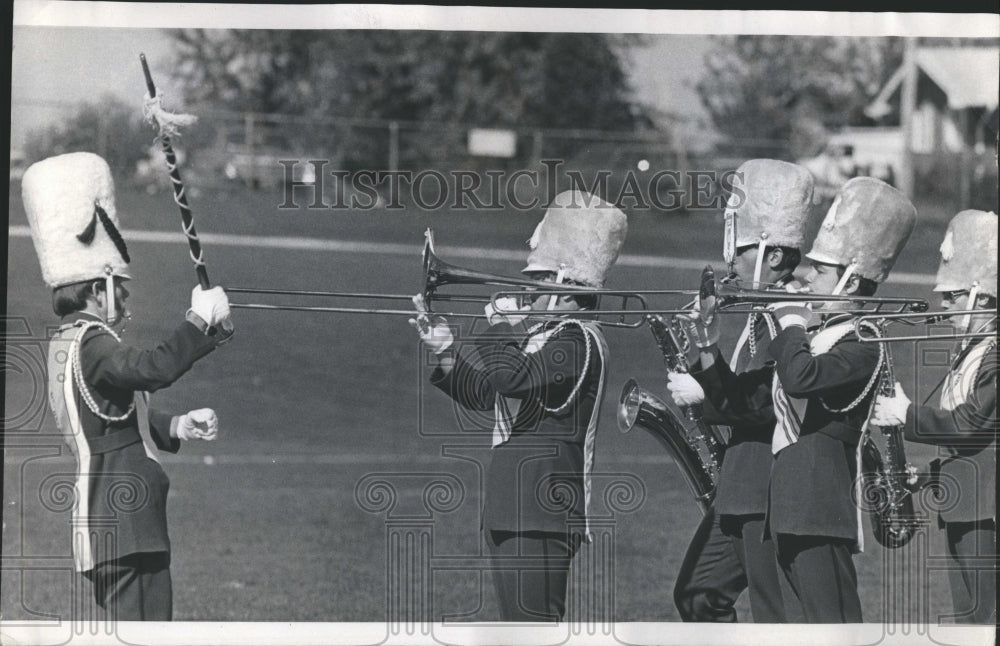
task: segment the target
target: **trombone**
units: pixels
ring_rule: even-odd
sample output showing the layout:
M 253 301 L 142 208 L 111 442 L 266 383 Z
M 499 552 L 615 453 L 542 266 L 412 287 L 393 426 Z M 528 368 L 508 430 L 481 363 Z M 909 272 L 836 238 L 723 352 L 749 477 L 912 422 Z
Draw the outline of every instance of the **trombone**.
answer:
M 747 314 L 758 313 L 777 303 L 850 303 L 858 306 L 829 312 L 854 316 L 881 316 L 913 313 L 918 316 L 930 306 L 925 299 L 906 297 L 872 297 L 814 294 L 807 292 L 786 292 L 748 289 L 722 283 L 716 294 L 716 312 L 724 314 Z M 581 295 L 643 296 L 662 295 L 698 295 L 698 290 L 612 290 L 594 289 L 583 291 Z M 644 311 L 648 314 L 680 314 L 691 313 L 695 306 L 693 301 L 681 308 L 650 308 Z M 498 299 L 515 295 L 517 291 L 496 291 L 491 300 L 495 307 Z M 632 313 L 636 310 L 598 310 L 594 314 L 619 315 Z M 536 295 L 565 293 L 558 290 L 545 289 L 531 291 Z M 500 313 L 514 313 L 513 310 L 496 309 Z M 884 308 L 894 308 L 891 312 L 880 315 Z
M 782 292 L 748 289 L 724 284 L 719 288 L 717 306 L 719 312 L 748 314 L 758 312 L 766 306 L 783 302 L 806 303 L 851 303 L 857 306 L 830 313 L 847 314 L 861 317 L 878 315 L 887 307 L 893 308 L 892 314 L 927 312 L 929 305 L 925 299 L 906 297 L 883 297 L 815 294 L 808 292 Z
M 947 324 L 951 317 L 962 316 L 987 315 L 995 322 L 997 315 L 997 308 L 990 309 L 953 310 L 872 314 L 858 317 L 855 321 L 855 331 L 860 341 L 869 343 L 882 342 L 912 342 L 930 340 L 974 339 L 994 336 L 997 332 L 985 330 L 974 330 L 958 331 L 953 325 L 949 326 L 950 332 L 944 331 L 940 334 L 933 333 L 933 328 L 922 334 L 895 336 L 878 336 L 874 330 L 883 330 L 890 323 L 900 323 L 910 326 L 924 325 L 929 326 Z
M 602 321 L 603 325 L 616 327 L 637 328 L 645 324 L 645 314 L 655 311 L 677 313 L 689 310 L 650 310 L 644 294 L 696 294 L 689 290 L 650 290 L 646 291 L 593 289 L 573 284 L 561 284 L 521 277 L 514 277 L 467 269 L 443 261 L 435 254 L 433 231 L 427 228 L 422 258 L 424 280 L 423 297 L 428 306 L 434 301 L 484 304 L 493 303 L 503 294 L 523 297 L 528 289 L 533 297 L 548 294 L 606 295 L 621 298 L 621 309 L 587 310 L 588 316 L 615 315 L 619 320 Z M 225 290 L 232 294 L 278 295 L 308 298 L 324 298 L 358 300 L 411 301 L 413 294 L 394 294 L 265 288 L 232 287 Z M 378 307 L 364 307 L 255 303 L 230 303 L 230 308 L 357 314 L 375 314 L 395 316 L 415 316 L 415 310 Z M 482 296 L 438 293 L 439 289 L 449 285 L 487 285 L 508 288 L 516 287 L 522 289 L 501 291 L 490 296 Z M 483 318 L 483 313 L 457 312 L 435 312 L 436 315 L 451 318 Z M 529 318 L 551 318 L 552 314 L 538 310 L 529 314 Z M 499 314 L 515 312 L 496 308 Z M 635 316 L 634 322 L 626 319 L 630 316 Z
M 744 288 L 724 279 L 720 284 L 716 281 L 714 271 L 710 265 L 702 270 L 701 290 L 584 290 L 582 294 L 618 296 L 624 294 L 641 296 L 672 295 L 700 296 L 703 300 L 709 296 L 715 296 L 714 313 L 737 314 L 751 314 L 760 312 L 777 303 L 851 303 L 853 307 L 829 312 L 859 317 L 866 316 L 883 316 L 926 312 L 930 306 L 925 299 L 909 297 L 885 297 L 815 294 L 808 292 L 787 292 Z M 695 306 L 693 301 L 682 308 L 647 308 L 645 314 L 680 314 L 691 313 Z M 498 299 L 515 295 L 514 291 L 500 291 L 493 295 L 491 302 L 500 314 L 514 312 L 496 307 Z M 600 314 L 621 316 L 633 312 L 630 310 L 599 310 Z M 538 295 L 561 293 L 550 287 L 531 292 Z M 892 308 L 889 312 L 881 314 L 886 308 Z

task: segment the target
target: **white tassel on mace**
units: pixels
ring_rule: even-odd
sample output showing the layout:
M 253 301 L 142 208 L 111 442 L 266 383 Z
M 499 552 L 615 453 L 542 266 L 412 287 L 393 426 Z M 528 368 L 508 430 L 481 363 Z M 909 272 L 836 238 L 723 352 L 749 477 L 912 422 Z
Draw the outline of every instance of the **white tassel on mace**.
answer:
M 162 106 L 163 93 L 151 98 L 148 93 L 144 96 L 143 113 L 144 119 L 149 123 L 158 127 L 161 136 L 171 137 L 178 136 L 181 128 L 191 125 L 197 121 L 197 116 L 189 114 L 167 112 Z

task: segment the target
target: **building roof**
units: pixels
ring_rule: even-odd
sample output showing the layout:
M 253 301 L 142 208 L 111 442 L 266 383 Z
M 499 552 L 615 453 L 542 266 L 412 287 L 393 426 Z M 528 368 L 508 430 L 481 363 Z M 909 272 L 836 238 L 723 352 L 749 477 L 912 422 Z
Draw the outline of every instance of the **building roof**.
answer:
M 917 48 L 915 55 L 916 65 L 946 94 L 949 108 L 956 110 L 973 107 L 997 108 L 1000 91 L 1000 48 L 990 47 L 959 47 L 955 48 Z M 902 65 L 892 76 L 875 99 L 865 110 L 868 117 L 877 118 L 890 112 L 889 99 L 900 88 L 905 72 Z

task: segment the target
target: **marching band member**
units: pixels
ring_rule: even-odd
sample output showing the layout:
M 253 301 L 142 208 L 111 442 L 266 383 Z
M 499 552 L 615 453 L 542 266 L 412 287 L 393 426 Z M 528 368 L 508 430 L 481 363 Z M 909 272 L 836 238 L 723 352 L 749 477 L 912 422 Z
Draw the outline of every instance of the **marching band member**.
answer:
M 950 223 L 943 243 L 935 291 L 942 292 L 942 309 L 993 309 L 995 313 L 967 315 L 961 326 L 967 330 L 994 334 L 975 342 L 968 342 L 960 349 L 944 382 L 939 406 L 913 406 L 897 382 L 895 397 L 878 396 L 871 423 L 882 426 L 903 426 L 906 440 L 940 446 L 944 457 L 931 463 L 958 493 L 956 504 L 939 512 L 939 524 L 945 531 L 949 558 L 953 565 L 948 571 L 955 617 L 960 623 L 996 624 L 996 453 L 998 356 L 996 336 L 998 222 L 995 213 L 967 210 L 956 215 Z
M 596 430 L 607 371 L 607 347 L 599 325 L 583 311 L 594 306 L 595 297 L 567 295 L 540 295 L 516 312 L 502 313 L 487 305 L 486 315 L 491 327 L 481 335 L 462 340 L 455 339 L 445 320 L 428 312 L 420 297 L 415 298 L 419 314 L 410 321 L 435 358 L 430 382 L 467 409 L 493 412 L 492 458 L 486 471 L 482 530 L 493 564 L 493 578 L 503 621 L 561 620 L 564 616 L 568 568 L 581 541 L 587 534 L 587 514 Z M 598 198 L 579 191 L 567 191 L 557 196 L 530 239 L 531 252 L 523 273 L 543 281 L 601 287 L 624 242 L 628 224 L 624 213 Z M 521 323 L 532 323 L 532 313 L 548 319 L 525 329 Z M 499 310 L 518 310 L 511 298 Z M 539 558 L 546 564 L 538 569 Z
M 710 424 L 731 426 L 732 431 L 719 476 L 712 510 L 705 515 L 688 548 L 674 590 L 675 603 L 684 621 L 736 621 L 735 602 L 744 588 L 748 588 L 751 610 L 755 623 L 781 623 L 787 620 L 772 540 L 764 534 L 768 479 L 773 459 L 770 448 L 775 422 L 768 392 L 760 395 L 761 410 L 754 417 L 729 415 L 704 401 L 704 391 L 689 374 L 670 373 L 668 387 L 677 406 L 703 403 L 703 419 Z M 745 162 L 737 171 L 742 191 L 731 196 L 726 209 L 724 256 L 738 277 L 752 276 L 755 290 L 763 284 L 780 290 L 794 283 L 793 272 L 800 260 L 813 192 L 813 176 L 804 168 L 787 162 L 759 158 Z M 768 314 L 751 314 L 738 340 L 729 365 L 736 374 L 762 367 L 768 359 L 767 348 L 777 329 L 774 321 Z
M 701 365 L 692 373 L 715 404 L 736 414 L 756 414 L 762 392 L 770 392 L 776 421 L 771 448 L 775 458 L 769 482 L 766 530 L 774 539 L 779 567 L 793 590 L 806 623 L 862 622 L 862 613 L 852 555 L 861 549 L 861 526 L 854 488 L 859 482 L 857 452 L 883 365 L 878 344 L 859 342 L 850 316 L 836 312 L 850 306 L 847 302 L 824 304 L 825 321 L 814 331 L 812 310 L 804 305 L 776 304 L 771 308 L 781 330 L 767 349 L 774 364 L 736 375 L 717 357 L 717 315 L 710 324 L 695 316 Z M 813 266 L 804 281 L 813 294 L 871 296 L 886 278 L 915 224 L 915 208 L 901 193 L 877 179 L 862 177 L 849 180 L 838 193 L 807 256 Z
M 166 509 L 169 480 L 158 461 L 154 447 L 176 453 L 182 439 L 214 440 L 219 429 L 215 412 L 206 408 L 175 416 L 148 407 L 148 393 L 170 385 L 221 341 L 212 328 L 229 315 L 228 299 L 220 287 L 204 291 L 196 286 L 185 321 L 153 350 L 141 350 L 122 343 L 112 326 L 126 318 L 128 252 L 120 231 L 110 170 L 104 159 L 90 153 L 73 153 L 42 160 L 26 170 L 22 182 L 22 196 L 45 283 L 53 290 L 53 308 L 63 322 L 49 345 L 49 399 L 57 424 L 77 461 L 72 543 L 76 570 L 91 580 L 96 602 L 117 620 L 171 620 L 172 591 Z

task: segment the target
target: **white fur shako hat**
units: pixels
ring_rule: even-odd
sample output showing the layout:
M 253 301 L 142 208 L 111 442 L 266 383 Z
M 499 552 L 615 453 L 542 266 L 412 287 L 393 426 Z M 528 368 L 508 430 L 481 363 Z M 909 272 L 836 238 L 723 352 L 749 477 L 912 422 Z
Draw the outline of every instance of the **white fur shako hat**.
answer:
M 807 255 L 810 260 L 849 267 L 849 272 L 879 283 L 886 279 L 898 256 L 913 230 L 916 222 L 916 208 L 901 192 L 882 181 L 871 177 L 856 177 L 846 182 L 839 191 L 820 228 L 811 250 Z
M 627 217 L 622 211 L 600 198 L 578 190 L 564 191 L 556 196 L 529 241 L 531 252 L 522 272 L 547 271 L 561 273 L 563 279 L 575 281 L 591 287 L 602 287 L 608 271 L 619 255 L 627 233 Z
M 129 278 L 127 272 L 129 256 L 120 232 L 111 173 L 108 164 L 96 154 L 79 152 L 52 157 L 38 162 L 27 169 L 22 178 L 22 197 L 44 281 L 51 288 L 111 276 Z
M 997 297 L 998 263 L 998 219 L 995 213 L 976 210 L 966 210 L 955 215 L 949 224 L 945 237 L 940 247 L 941 259 L 934 289 L 938 292 L 968 290 L 978 286 L 978 293 Z
M 726 223 L 724 257 L 731 262 L 737 248 L 749 245 L 759 245 L 762 241 L 769 246 L 783 246 L 801 249 L 805 243 L 805 226 L 810 213 L 814 186 L 812 174 L 802 166 L 774 159 L 753 159 L 745 162 L 737 170 L 733 183 L 734 189 L 727 202 L 725 213 Z

